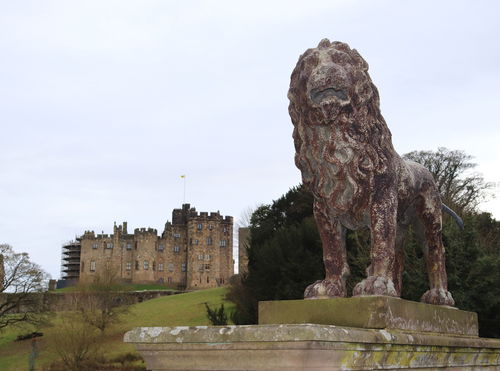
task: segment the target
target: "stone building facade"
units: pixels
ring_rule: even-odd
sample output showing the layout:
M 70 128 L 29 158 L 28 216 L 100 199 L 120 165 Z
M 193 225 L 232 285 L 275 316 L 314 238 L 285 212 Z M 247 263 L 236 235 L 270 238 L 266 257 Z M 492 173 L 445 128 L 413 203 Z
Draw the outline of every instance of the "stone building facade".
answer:
M 248 250 L 250 238 L 250 227 L 240 227 L 238 230 L 238 274 L 244 274 L 248 273 Z
M 81 244 L 79 282 L 92 282 L 99 273 L 106 270 L 115 272 L 124 281 L 134 283 L 164 283 L 169 286 L 191 289 L 216 287 L 227 283 L 234 272 L 232 251 L 233 245 L 233 218 L 230 216 L 222 217 L 219 212 L 198 212 L 188 204 L 184 204 L 181 209 L 173 209 L 172 221 L 165 224 L 164 231 L 159 236 L 156 229 L 148 228 L 135 229 L 133 233 L 128 233 L 126 222 L 119 226 L 115 224 L 113 234 L 96 234 L 92 231 L 87 231 L 78 239 Z

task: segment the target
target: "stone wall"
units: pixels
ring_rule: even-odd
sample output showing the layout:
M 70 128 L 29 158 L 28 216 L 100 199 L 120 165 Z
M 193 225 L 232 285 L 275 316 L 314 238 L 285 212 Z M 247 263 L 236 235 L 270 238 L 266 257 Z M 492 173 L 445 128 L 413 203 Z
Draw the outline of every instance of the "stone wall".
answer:
M 29 294 L 27 298 L 22 300 L 27 305 L 22 305 L 16 308 L 12 313 L 18 313 L 25 312 L 29 306 L 29 308 L 35 307 L 32 304 L 37 303 L 36 307 L 41 308 L 45 311 L 51 311 L 55 312 L 59 311 L 74 310 L 76 309 L 75 304 L 78 300 L 77 300 L 79 293 L 65 293 L 45 292 L 43 293 L 35 293 Z M 173 295 L 182 293 L 185 291 L 163 290 L 150 290 L 146 291 L 137 291 L 123 292 L 118 295 L 121 304 L 128 305 L 138 303 L 159 297 Z M 10 298 L 9 297 L 18 295 L 20 294 L 3 293 L 5 294 L 0 294 L 0 305 Z
M 452 336 L 444 334 L 396 331 L 383 329 L 365 329 L 327 325 L 307 324 L 289 325 L 168 327 L 135 328 L 125 334 L 124 338 L 125 342 L 134 343 L 136 348 L 144 359 L 148 370 L 314 370 L 447 370 L 451 371 L 496 370 L 500 369 L 500 340 L 471 337 Z

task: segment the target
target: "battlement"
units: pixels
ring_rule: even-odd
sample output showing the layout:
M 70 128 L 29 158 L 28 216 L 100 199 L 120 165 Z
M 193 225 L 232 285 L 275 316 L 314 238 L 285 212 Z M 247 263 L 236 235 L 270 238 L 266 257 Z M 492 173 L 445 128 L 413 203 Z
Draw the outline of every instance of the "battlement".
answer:
M 210 221 L 232 222 L 233 218 L 230 216 L 225 217 L 221 215 L 219 211 L 215 212 L 197 212 L 196 209 L 189 204 L 183 204 L 181 208 L 173 210 L 172 215 L 172 224 L 187 224 L 188 220 L 199 219 Z
M 123 234 L 127 234 L 127 223 L 125 220 L 122 224 L 122 225 L 117 226 L 115 221 L 114 225 L 114 234 L 122 235 Z
M 188 219 L 191 220 L 216 221 L 221 222 L 231 222 L 232 224 L 233 218 L 232 216 L 223 216 L 218 212 L 200 212 L 198 213 L 194 213 L 190 215 Z
M 195 208 L 191 208 L 190 204 L 183 204 L 181 209 L 174 209 L 172 212 L 172 224 L 185 224 L 187 221 L 188 217 L 192 214 L 196 214 L 196 210 Z
M 189 214 L 189 219 L 204 219 L 208 220 L 221 221 L 225 219 L 226 218 L 231 218 L 232 221 L 232 217 L 225 217 L 221 215 L 219 211 L 215 212 L 201 212 L 197 213 L 197 212 Z
M 95 239 L 96 235 L 95 237 L 95 233 L 94 231 L 86 230 L 80 238 L 81 239 Z
M 157 236 L 157 230 L 153 228 L 149 228 L 149 227 L 147 228 L 138 228 L 134 229 L 134 235 L 152 235 Z

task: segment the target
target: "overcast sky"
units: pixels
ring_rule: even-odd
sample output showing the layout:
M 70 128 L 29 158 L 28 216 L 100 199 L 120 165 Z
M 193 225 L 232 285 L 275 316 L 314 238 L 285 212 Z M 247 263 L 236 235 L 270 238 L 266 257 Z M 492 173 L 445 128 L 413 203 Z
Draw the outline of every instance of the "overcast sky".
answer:
M 394 146 L 401 155 L 412 150 L 436 149 L 440 146 L 463 150 L 474 157 L 487 181 L 500 182 L 500 128 L 497 110 L 500 103 L 500 2 L 494 1 L 221 1 L 26 1 L 0 1 L 0 243 L 9 243 L 18 251 L 26 251 L 54 277 L 59 279 L 61 244 L 88 229 L 111 234 L 113 222 L 128 221 L 130 231 L 137 227 L 155 227 L 160 234 L 173 209 L 183 204 L 182 173 L 187 175 L 186 200 L 200 211 L 216 211 L 239 218 L 246 208 L 273 201 L 301 180 L 293 161 L 292 125 L 287 110 L 287 92 L 290 75 L 300 54 L 324 38 L 343 41 L 357 49 L 370 65 L 370 75 L 380 91 L 382 112 L 393 135 Z M 481 205 L 500 220 L 500 199 Z

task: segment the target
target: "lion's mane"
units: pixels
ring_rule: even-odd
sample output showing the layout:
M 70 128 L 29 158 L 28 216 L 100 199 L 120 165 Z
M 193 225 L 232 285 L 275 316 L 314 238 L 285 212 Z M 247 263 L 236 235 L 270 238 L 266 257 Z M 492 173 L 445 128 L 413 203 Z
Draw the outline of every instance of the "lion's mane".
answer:
M 391 134 L 379 109 L 379 94 L 368 73 L 368 65 L 355 49 L 350 49 L 347 44 L 339 42 L 331 43 L 326 39 L 320 42 L 317 48 L 309 49 L 301 56 L 292 74 L 288 96 L 290 101 L 289 111 L 294 127 L 293 135 L 296 152 L 295 163 L 302 172 L 303 181 L 316 196 L 333 202 L 333 207 L 337 213 L 350 213 L 355 214 L 362 211 L 366 204 L 367 190 L 372 188 L 374 175 L 383 173 L 395 164 L 394 158 L 398 156 L 392 147 Z M 337 95 L 350 102 L 339 105 L 336 97 L 316 105 L 313 98 L 314 94 Z M 340 85 L 344 90 L 338 90 Z

